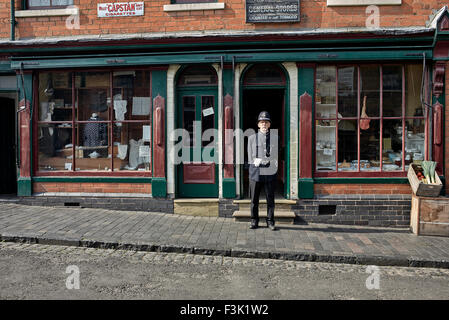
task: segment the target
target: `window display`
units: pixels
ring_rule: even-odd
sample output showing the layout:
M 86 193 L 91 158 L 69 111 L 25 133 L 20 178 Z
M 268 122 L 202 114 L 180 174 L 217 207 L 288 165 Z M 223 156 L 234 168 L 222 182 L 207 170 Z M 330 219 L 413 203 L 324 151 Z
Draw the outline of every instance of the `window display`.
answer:
M 425 145 L 425 121 L 420 102 L 420 92 L 422 65 L 361 65 L 359 66 L 319 66 L 316 70 L 315 117 L 315 160 L 317 173 L 336 172 L 406 172 L 410 163 L 418 163 L 424 159 Z
M 151 98 L 150 94 L 151 82 L 150 71 L 141 70 L 135 71 L 122 70 L 111 72 L 39 73 L 38 153 L 38 171 L 45 171 L 142 171 L 149 172 L 151 168 Z

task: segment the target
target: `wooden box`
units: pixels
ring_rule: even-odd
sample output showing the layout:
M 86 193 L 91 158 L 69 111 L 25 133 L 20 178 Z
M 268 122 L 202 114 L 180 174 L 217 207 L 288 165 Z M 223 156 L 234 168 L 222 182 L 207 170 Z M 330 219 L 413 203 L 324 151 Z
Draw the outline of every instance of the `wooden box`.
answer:
M 449 236 L 449 198 L 443 197 L 434 198 L 420 197 L 413 194 L 412 199 L 411 213 L 410 220 L 410 226 L 413 233 L 417 235 L 444 236 Z
M 443 186 L 438 174 L 435 174 L 435 178 L 436 184 L 426 184 L 420 181 L 417 176 L 415 172 L 416 164 L 410 164 L 408 172 L 408 179 L 414 194 L 418 196 L 431 197 L 437 197 L 439 196 Z

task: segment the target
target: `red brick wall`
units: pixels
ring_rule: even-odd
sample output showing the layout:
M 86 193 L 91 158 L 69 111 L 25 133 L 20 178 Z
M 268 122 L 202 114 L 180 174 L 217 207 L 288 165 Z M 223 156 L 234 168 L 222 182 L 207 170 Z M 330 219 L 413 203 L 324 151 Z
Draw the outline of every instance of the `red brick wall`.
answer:
M 225 10 L 192 11 L 184 12 L 163 12 L 163 6 L 170 3 L 170 0 L 157 0 L 145 1 L 145 16 L 135 17 L 97 18 L 97 3 L 85 0 L 74 0 L 74 4 L 80 9 L 80 30 L 70 30 L 65 27 L 66 17 L 18 18 L 16 38 L 64 36 L 94 34 L 114 34 L 137 33 L 166 32 L 204 30 L 232 30 L 279 29 L 328 28 L 365 27 L 368 16 L 365 12 L 366 6 L 346 7 L 327 7 L 326 0 L 301 0 L 301 19 L 300 23 L 264 24 L 245 24 L 245 0 L 218 0 L 225 3 Z M 439 9 L 447 4 L 447 0 L 403 0 L 401 6 L 380 6 L 380 27 L 424 26 L 433 9 Z M 10 10 L 10 0 L 0 0 L 0 38 L 6 39 L 10 37 L 10 26 L 9 22 Z M 19 10 L 21 1 L 16 1 L 16 6 Z
M 140 184 L 134 183 L 89 183 L 91 182 L 83 183 L 59 183 L 43 182 L 33 183 L 33 192 L 37 193 L 48 192 L 61 192 L 68 193 L 66 192 L 85 193 L 144 193 L 151 194 L 151 184 L 145 183 Z
M 320 195 L 343 194 L 411 194 L 412 192 L 411 187 L 407 184 L 314 184 L 314 193 Z
M 444 175 L 446 179 L 445 188 L 446 194 L 449 195 L 449 62 L 446 63 L 446 68 L 445 73 L 446 71 L 445 84 L 445 126 L 444 124 L 445 132 L 445 171 Z

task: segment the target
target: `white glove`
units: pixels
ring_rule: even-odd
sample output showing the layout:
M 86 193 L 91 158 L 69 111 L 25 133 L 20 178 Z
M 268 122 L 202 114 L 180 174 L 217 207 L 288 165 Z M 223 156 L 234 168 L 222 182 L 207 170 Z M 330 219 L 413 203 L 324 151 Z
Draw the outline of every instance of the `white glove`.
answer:
M 259 167 L 260 163 L 261 165 L 262 159 L 260 158 L 255 158 L 254 161 L 254 165 L 257 167 Z

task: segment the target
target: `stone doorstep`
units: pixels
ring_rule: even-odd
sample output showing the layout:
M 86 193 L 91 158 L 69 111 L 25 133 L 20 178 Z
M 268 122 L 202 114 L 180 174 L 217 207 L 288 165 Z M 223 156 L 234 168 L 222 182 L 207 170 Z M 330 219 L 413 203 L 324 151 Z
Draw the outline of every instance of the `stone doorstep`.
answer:
M 174 214 L 195 216 L 212 217 L 219 217 L 219 200 L 214 198 L 213 199 L 209 198 L 199 199 L 197 198 L 192 199 L 174 199 Z
M 275 210 L 274 215 L 276 223 L 283 224 L 294 224 L 294 220 L 296 215 L 293 211 L 285 210 Z M 232 216 L 236 222 L 249 222 L 251 219 L 251 214 L 250 210 L 239 210 L 234 212 Z M 267 218 L 267 214 L 266 210 L 262 210 L 259 207 L 259 220 L 263 222 Z

